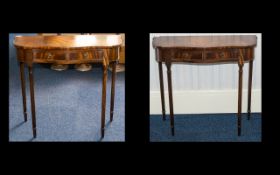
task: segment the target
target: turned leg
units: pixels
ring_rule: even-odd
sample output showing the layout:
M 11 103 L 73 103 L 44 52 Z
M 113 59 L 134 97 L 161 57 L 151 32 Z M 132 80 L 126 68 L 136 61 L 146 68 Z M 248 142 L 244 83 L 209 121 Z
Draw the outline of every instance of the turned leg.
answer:
M 24 64 L 23 62 L 20 62 L 20 72 L 21 82 L 22 94 L 23 106 L 24 120 L 26 123 L 27 119 L 27 115 L 26 100 L 26 92 L 25 79 Z
M 238 64 L 239 68 L 239 82 L 238 86 L 239 84 L 238 93 L 238 136 L 242 135 L 241 134 L 241 121 L 242 117 L 241 119 L 242 105 L 242 85 L 243 69 L 244 62 L 242 50 L 240 50 L 240 56 Z
M 252 77 L 253 65 L 253 61 L 252 59 L 249 63 L 249 73 L 248 88 L 248 100 L 247 113 L 248 111 L 247 116 L 248 120 L 250 119 L 251 113 L 251 100 L 252 84 Z
M 105 120 L 106 104 L 106 91 L 107 75 L 107 65 L 103 65 L 103 79 L 102 94 L 102 105 L 101 120 L 101 138 L 104 138 L 105 126 Z
M 162 66 L 162 62 L 159 62 L 158 64 L 159 68 L 159 72 L 160 86 L 161 100 L 162 106 L 162 110 L 163 120 L 166 120 L 165 111 L 165 104 L 164 91 L 163 76 Z
M 113 62 L 112 65 L 112 75 L 111 90 L 111 97 L 110 112 L 110 122 L 114 121 L 113 120 L 114 106 L 114 104 L 115 90 L 115 86 L 116 70 L 117 62 Z
M 30 93 L 31 103 L 32 119 L 32 126 L 33 132 L 33 136 L 35 139 L 37 135 L 36 132 L 36 120 L 35 107 L 34 92 L 34 87 L 33 74 L 33 70 L 32 66 L 28 66 L 29 73 L 30 87 Z
M 169 99 L 170 113 L 170 117 L 171 131 L 173 136 L 175 135 L 174 124 L 174 119 L 173 106 L 173 102 L 172 87 L 171 72 L 171 63 L 166 63 L 167 71 L 168 87 L 169 95 Z

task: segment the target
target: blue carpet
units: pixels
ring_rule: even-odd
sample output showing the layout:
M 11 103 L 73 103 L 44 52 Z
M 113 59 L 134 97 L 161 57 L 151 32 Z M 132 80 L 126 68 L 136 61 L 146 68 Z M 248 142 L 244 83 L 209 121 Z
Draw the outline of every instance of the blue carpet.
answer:
M 237 119 L 236 114 L 217 114 L 189 115 L 175 115 L 175 136 L 171 136 L 170 121 L 168 116 L 166 121 L 163 121 L 161 115 L 152 115 L 150 118 L 150 142 L 159 142 L 164 141 L 171 142 L 175 141 L 182 142 L 222 142 L 261 142 L 261 114 L 257 113 L 253 113 L 250 120 L 247 120 L 247 115 L 243 113 L 242 122 L 242 135 L 238 137 L 237 134 Z
M 100 141 L 101 113 L 102 72 L 102 67 L 94 67 L 93 70 L 86 72 L 80 72 L 73 69 L 60 72 L 52 70 L 48 67 L 36 64 L 34 68 L 34 83 L 37 124 L 37 138 L 33 140 L 32 135 L 29 85 L 28 72 L 25 72 L 26 83 L 28 122 L 24 123 L 21 88 L 19 72 L 19 66 L 16 59 L 16 52 L 12 42 L 15 35 L 10 33 L 9 62 L 9 136 L 10 141 Z M 115 88 L 115 105 L 114 120 L 111 124 L 109 121 L 110 114 L 110 102 L 111 74 L 109 70 L 107 85 L 106 116 L 106 127 L 105 136 L 102 141 L 125 141 L 124 112 L 125 103 L 124 100 L 125 96 L 124 88 L 125 82 L 124 73 L 117 73 Z

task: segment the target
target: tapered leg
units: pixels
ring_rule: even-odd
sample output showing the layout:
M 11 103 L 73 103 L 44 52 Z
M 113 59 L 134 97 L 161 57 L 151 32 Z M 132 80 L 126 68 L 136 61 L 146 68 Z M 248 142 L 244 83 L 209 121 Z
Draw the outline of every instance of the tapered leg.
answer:
M 33 136 L 35 139 L 37 135 L 36 132 L 36 120 L 35 107 L 34 92 L 34 87 L 33 74 L 33 70 L 32 66 L 28 66 L 29 72 L 30 88 L 30 93 L 31 103 L 32 119 L 32 126 L 33 132 Z
M 21 82 L 22 94 L 23 106 L 24 120 L 26 123 L 27 119 L 27 115 L 26 100 L 26 93 L 25 78 L 24 67 L 24 63 L 22 62 L 20 62 L 20 68 Z
M 110 122 L 114 121 L 113 120 L 114 106 L 115 88 L 115 84 L 116 72 L 116 68 L 117 62 L 113 62 L 112 65 L 112 75 L 111 90 L 111 97 L 110 112 Z
M 163 120 L 166 120 L 165 109 L 165 104 L 164 91 L 163 76 L 162 66 L 162 62 L 159 62 L 158 64 L 159 68 L 159 72 L 160 86 L 161 100 L 162 106 L 162 110 Z
M 243 70 L 244 61 L 243 63 L 243 57 L 241 54 L 241 57 L 238 64 L 239 66 L 239 81 L 238 96 L 238 136 L 242 135 L 241 134 L 241 120 L 242 104 L 242 84 Z M 241 52 L 239 53 L 243 54 Z
M 171 63 L 166 63 L 167 69 L 167 75 L 168 83 L 169 99 L 170 113 L 170 117 L 171 131 L 173 136 L 175 135 L 174 122 L 173 104 L 172 86 L 171 71 Z
M 106 103 L 106 91 L 107 75 L 107 65 L 104 65 L 103 68 L 103 80 L 102 95 L 102 106 L 101 121 L 101 138 L 104 138 L 105 126 L 105 119 Z
M 248 111 L 247 115 L 247 119 L 249 120 L 251 115 L 251 99 L 252 83 L 252 77 L 253 65 L 253 61 L 252 59 L 249 63 L 249 73 L 248 88 L 248 100 L 247 113 Z

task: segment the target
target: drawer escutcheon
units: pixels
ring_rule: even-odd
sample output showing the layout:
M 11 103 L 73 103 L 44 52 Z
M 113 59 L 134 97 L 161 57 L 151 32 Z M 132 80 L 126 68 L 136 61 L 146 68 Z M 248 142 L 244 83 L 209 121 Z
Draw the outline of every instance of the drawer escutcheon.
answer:
M 52 59 L 54 55 L 52 53 L 48 52 L 47 53 L 46 59 L 48 60 Z
M 84 59 L 88 59 L 89 57 L 89 53 L 88 52 L 84 52 L 83 55 Z

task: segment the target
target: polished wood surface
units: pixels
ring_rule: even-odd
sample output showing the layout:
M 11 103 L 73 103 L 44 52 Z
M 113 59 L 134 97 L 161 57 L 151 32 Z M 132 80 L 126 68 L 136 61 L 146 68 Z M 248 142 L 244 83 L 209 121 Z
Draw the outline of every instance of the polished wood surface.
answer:
M 155 47 L 168 48 L 172 47 L 173 48 L 182 48 L 180 47 L 187 48 L 232 48 L 237 47 L 235 48 L 246 47 L 252 47 L 256 46 L 256 42 L 257 40 L 256 36 L 248 35 L 234 35 L 230 36 L 166 36 L 154 37 L 153 42 L 153 46 Z
M 103 138 L 105 133 L 105 124 L 106 102 L 106 90 L 108 66 L 111 64 L 113 65 L 111 93 L 110 121 L 113 121 L 114 99 L 115 87 L 116 65 L 119 60 L 119 52 L 122 41 L 120 35 L 86 35 L 66 36 L 62 35 L 58 36 L 35 36 L 15 36 L 14 44 L 17 50 L 17 58 L 20 63 L 20 72 L 22 91 L 24 118 L 27 122 L 26 101 L 24 69 L 24 64 L 28 66 L 30 90 L 32 121 L 33 137 L 37 137 L 34 90 L 33 69 L 33 63 L 44 63 L 67 64 L 99 63 L 103 65 L 102 101 L 101 112 L 101 138 Z
M 15 36 L 14 44 L 17 49 L 17 57 L 20 62 L 25 62 L 29 64 L 36 63 L 66 64 L 72 64 L 95 63 L 97 62 L 102 63 L 105 56 L 108 62 L 113 61 L 119 61 L 119 48 L 121 44 L 121 37 L 118 35 L 95 35 L 59 36 L 40 36 Z
M 41 36 L 35 35 L 37 36 L 16 36 L 14 41 L 14 45 L 17 47 L 37 49 L 61 49 L 92 48 L 108 48 L 112 47 L 119 46 L 122 44 L 122 40 L 120 35 L 75 35 L 67 36 L 63 35 L 59 36 Z
M 249 62 L 248 108 L 248 119 L 250 119 L 251 105 L 252 72 L 254 55 L 254 49 L 257 43 L 257 37 L 252 35 L 241 35 L 239 36 L 236 35 L 232 36 L 162 36 L 153 38 L 153 46 L 155 50 L 156 60 L 159 65 L 159 75 L 163 118 L 165 121 L 165 111 L 164 88 L 162 68 L 162 63 L 166 64 L 167 70 L 168 91 L 169 95 L 170 116 L 171 134 L 175 135 L 174 120 L 172 85 L 172 75 L 171 68 L 172 64 L 189 63 L 201 64 L 220 63 L 237 63 L 239 67 L 238 97 L 237 127 L 238 136 L 242 135 L 241 134 L 242 88 L 243 72 L 243 66 L 245 62 Z

